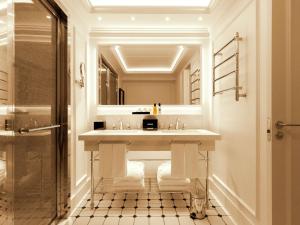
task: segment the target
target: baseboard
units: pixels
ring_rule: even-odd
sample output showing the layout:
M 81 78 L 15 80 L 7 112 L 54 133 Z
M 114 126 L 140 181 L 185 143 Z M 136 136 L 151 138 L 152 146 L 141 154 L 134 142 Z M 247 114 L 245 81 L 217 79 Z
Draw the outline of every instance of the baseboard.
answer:
M 209 178 L 210 186 L 210 193 L 213 198 L 222 206 L 227 213 L 231 216 L 233 224 L 238 225 L 255 225 L 256 218 L 255 211 L 250 208 L 243 200 L 228 187 L 215 175 L 213 175 L 213 176 Z
M 76 189 L 75 193 L 72 193 L 71 198 L 71 209 L 77 208 L 78 203 L 79 204 L 89 191 L 90 189 L 90 178 L 87 178 L 84 182 L 83 180 L 80 187 Z

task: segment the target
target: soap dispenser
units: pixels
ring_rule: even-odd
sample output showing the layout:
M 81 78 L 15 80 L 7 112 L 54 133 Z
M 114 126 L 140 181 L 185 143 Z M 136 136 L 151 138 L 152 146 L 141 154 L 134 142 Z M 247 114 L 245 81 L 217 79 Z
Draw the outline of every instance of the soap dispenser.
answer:
M 158 114 L 161 114 L 162 110 L 161 107 L 161 103 L 158 103 Z

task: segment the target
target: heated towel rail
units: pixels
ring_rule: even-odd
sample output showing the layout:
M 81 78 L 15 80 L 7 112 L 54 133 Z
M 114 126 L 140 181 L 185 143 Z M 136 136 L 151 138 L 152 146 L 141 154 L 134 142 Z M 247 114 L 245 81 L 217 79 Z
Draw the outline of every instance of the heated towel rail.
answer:
M 190 74 L 190 104 L 200 104 L 200 69 L 196 69 L 193 73 Z
M 239 47 L 240 42 L 242 39 L 239 34 L 238 31 L 233 38 L 221 48 L 213 54 L 213 96 L 217 95 L 218 94 L 222 94 L 225 92 L 234 90 L 235 92 L 235 101 L 239 101 L 240 97 L 244 97 L 248 96 L 244 93 L 241 93 L 242 88 L 243 89 L 240 85 L 240 69 L 239 64 L 240 62 L 239 57 L 240 45 Z M 233 87 L 228 88 L 221 90 L 216 90 L 216 82 L 218 82 L 231 75 L 235 75 L 235 83 Z M 235 68 L 223 75 L 216 77 L 216 70 L 227 63 L 231 61 L 231 60 L 235 60 Z M 235 43 L 236 47 L 235 52 L 225 59 L 217 64 L 216 63 L 216 58 L 223 55 L 222 52 L 228 47 Z
M 7 82 L 8 77 L 8 73 L 2 70 L 0 70 L 0 104 L 7 104 L 8 102 L 8 80 Z

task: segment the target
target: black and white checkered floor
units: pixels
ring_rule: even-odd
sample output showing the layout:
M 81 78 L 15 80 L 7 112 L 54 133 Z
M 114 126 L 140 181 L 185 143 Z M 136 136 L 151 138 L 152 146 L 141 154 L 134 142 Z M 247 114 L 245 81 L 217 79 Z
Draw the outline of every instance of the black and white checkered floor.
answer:
M 90 209 L 90 200 L 87 196 L 80 204 L 79 207 L 73 210 L 71 216 L 61 222 L 60 225 L 68 225 L 72 224 L 81 225 L 232 225 L 230 218 L 214 200 L 210 198 L 210 208 L 207 212 L 207 217 L 202 220 L 194 220 L 190 218 L 189 213 L 189 194 L 183 193 L 108 193 L 104 194 L 95 194 L 95 209 Z

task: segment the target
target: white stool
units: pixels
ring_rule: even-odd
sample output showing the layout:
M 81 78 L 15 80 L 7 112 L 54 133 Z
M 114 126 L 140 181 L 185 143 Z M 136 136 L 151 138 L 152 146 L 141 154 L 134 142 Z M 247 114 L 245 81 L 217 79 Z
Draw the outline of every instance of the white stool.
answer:
M 144 181 L 144 173 L 145 175 L 144 168 L 144 164 L 143 162 L 131 161 L 127 161 L 127 175 L 124 177 L 115 177 L 113 180 L 113 185 L 114 191 L 118 192 L 122 191 L 123 192 L 127 192 L 140 191 L 144 190 L 145 186 Z
M 179 191 L 186 192 L 186 191 L 189 192 L 190 190 L 190 184 L 191 182 L 189 178 L 175 177 L 171 175 L 171 161 L 166 161 L 158 167 L 157 174 L 157 178 L 158 186 L 160 191 L 179 192 Z

